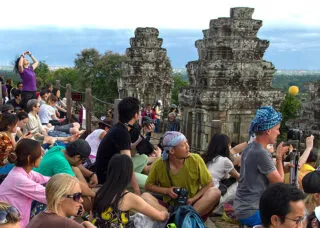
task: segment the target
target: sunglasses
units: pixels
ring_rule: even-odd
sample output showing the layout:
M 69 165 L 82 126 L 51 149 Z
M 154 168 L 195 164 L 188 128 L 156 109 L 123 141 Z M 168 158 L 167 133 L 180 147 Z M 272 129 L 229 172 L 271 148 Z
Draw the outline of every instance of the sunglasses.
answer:
M 74 200 L 75 202 L 79 202 L 82 197 L 82 193 L 80 192 L 76 193 L 72 194 L 74 195 L 65 195 L 66 198 L 70 198 Z
M 9 222 L 10 220 L 10 218 L 8 216 L 16 218 L 19 220 L 20 220 L 20 214 L 18 210 L 14 207 L 10 206 L 12 207 L 10 207 L 5 210 L 0 210 L 0 224 L 5 224 Z

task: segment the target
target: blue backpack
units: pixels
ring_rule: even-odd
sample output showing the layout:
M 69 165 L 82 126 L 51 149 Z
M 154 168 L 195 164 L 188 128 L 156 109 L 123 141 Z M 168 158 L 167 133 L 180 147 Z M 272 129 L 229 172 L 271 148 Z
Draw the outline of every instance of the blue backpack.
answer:
M 171 215 L 169 219 L 168 224 L 173 223 L 175 224 L 177 228 L 205 228 L 205 227 L 204 223 L 201 218 L 198 214 L 193 208 L 194 207 L 187 205 L 183 205 L 185 206 L 179 206 Z

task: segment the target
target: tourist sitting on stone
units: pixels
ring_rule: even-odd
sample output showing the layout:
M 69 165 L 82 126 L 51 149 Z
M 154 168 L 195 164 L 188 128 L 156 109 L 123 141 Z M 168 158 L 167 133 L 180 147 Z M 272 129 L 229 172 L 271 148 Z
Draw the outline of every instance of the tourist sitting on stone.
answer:
M 0 227 L 3 228 L 20 228 L 21 226 L 20 222 L 21 218 L 20 214 L 18 210 L 18 209 L 4 202 L 0 202 Z
M 6 174 L 13 168 L 16 157 L 14 150 L 15 150 L 16 144 L 16 135 L 18 123 L 19 123 L 17 115 L 9 113 L 5 113 L 7 114 L 2 114 L 0 122 L 0 174 Z M 31 136 L 22 136 L 21 139 L 24 138 L 31 138 Z
M 167 131 L 180 131 L 180 120 L 176 118 L 176 113 L 174 112 L 170 112 L 168 115 L 167 127 Z
M 54 95 L 50 95 L 48 99 L 47 104 L 44 104 L 40 106 L 39 117 L 42 124 L 43 125 L 51 124 L 53 125 L 53 129 L 54 131 L 63 132 L 69 134 L 75 134 L 79 133 L 80 124 L 75 122 L 75 123 L 66 124 L 64 125 L 60 125 L 59 119 L 57 118 L 55 110 L 53 107 L 56 105 L 57 99 Z M 50 130 L 47 135 L 56 136 L 56 134 L 50 133 Z
M 255 134 L 256 136 L 255 140 L 249 144 L 242 153 L 241 159 L 240 180 L 237 189 L 236 195 L 233 206 L 237 217 L 241 223 L 249 226 L 260 225 L 261 221 L 259 214 L 259 200 L 263 192 L 267 187 L 269 183 L 283 182 L 284 178 L 283 164 L 282 163 L 283 156 L 288 150 L 288 146 L 284 147 L 282 142 L 277 148 L 276 155 L 277 161 L 275 166 L 273 162 L 271 153 L 268 152 L 267 147 L 268 144 L 275 144 L 278 136 L 280 133 L 279 129 L 282 118 L 281 114 L 269 106 L 264 106 L 257 110 L 256 115 L 252 121 L 250 126 L 249 133 L 250 135 Z
M 59 114 L 60 115 L 56 115 L 60 118 L 62 118 L 66 117 L 67 109 L 66 111 L 67 107 L 66 105 L 63 101 L 62 103 L 61 97 L 61 93 L 59 89 L 57 88 L 53 88 L 52 93 L 53 95 L 57 97 L 57 100 L 55 108 L 58 110 Z
M 320 172 L 318 171 L 314 171 L 305 175 L 303 179 L 302 180 L 303 191 L 308 194 L 305 201 L 307 210 L 310 215 L 313 211 L 314 211 L 316 207 L 320 206 Z
M 95 193 L 89 187 L 95 187 L 98 183 L 96 174 L 88 170 L 81 165 L 87 159 L 90 154 L 90 146 L 85 140 L 79 139 L 75 141 L 67 144 L 66 147 L 60 146 L 54 146 L 47 151 L 44 156 L 38 168 L 34 169 L 36 171 L 46 176 L 52 176 L 56 174 L 64 173 L 78 178 L 83 195 L 86 196 L 85 203 L 86 209 L 90 208 L 90 198 L 95 196 Z M 90 181 L 87 183 L 86 177 Z
M 159 205 L 155 207 L 148 204 L 144 199 L 145 198 L 149 199 L 153 197 L 148 193 L 143 193 L 141 197 L 128 191 L 127 186 L 131 183 L 131 179 L 133 175 L 133 163 L 129 156 L 125 155 L 115 154 L 110 160 L 108 164 L 107 176 L 104 184 L 98 191 L 94 200 L 93 213 L 95 218 L 93 223 L 99 227 L 128 227 L 134 221 L 130 220 L 130 211 L 139 212 L 158 221 L 165 221 L 168 217 L 167 209 Z
M 203 156 L 204 161 L 206 164 L 208 169 L 212 176 L 214 186 L 220 189 L 222 195 L 220 200 L 219 205 L 214 212 L 217 214 L 223 214 L 223 207 L 224 203 L 232 203 L 234 199 L 236 190 L 240 176 L 229 157 L 230 157 L 230 140 L 227 135 L 221 134 L 215 134 L 212 138 L 209 144 L 207 152 Z
M 163 143 L 164 150 L 162 154 L 162 159 L 158 159 L 152 166 L 146 182 L 145 189 L 151 192 L 161 194 L 164 196 L 163 201 L 168 205 L 176 205 L 178 196 L 179 189 L 186 189 L 188 195 L 187 204 L 193 206 L 194 208 L 204 220 L 212 211 L 218 203 L 220 198 L 220 191 L 214 187 L 212 177 L 200 155 L 194 153 L 190 153 L 187 140 L 182 133 L 169 131 L 164 134 L 163 139 Z M 152 206 L 159 206 L 156 200 L 148 201 Z
M 83 204 L 82 193 L 80 185 L 78 179 L 67 174 L 57 174 L 50 179 L 46 185 L 45 191 L 47 202 L 47 209 L 41 212 L 30 220 L 30 223 L 25 227 L 30 228 L 41 228 L 45 227 L 47 228 L 66 227 L 71 228 L 96 227 L 86 220 L 80 224 L 74 220 L 68 217 L 80 215 L 83 210 Z
M 95 130 L 87 136 L 85 140 L 89 143 L 91 150 L 90 156 L 89 157 L 90 161 L 92 164 L 95 163 L 96 159 L 97 151 L 101 141 L 109 131 L 111 129 L 113 120 L 111 118 L 107 118 L 98 122 L 100 123 L 98 123 L 99 128 Z
M 46 104 L 49 96 L 50 94 L 50 93 L 46 88 L 42 88 L 40 91 L 40 105 Z
M 296 186 L 280 183 L 278 183 L 271 186 L 264 191 L 261 197 L 259 206 L 260 210 L 260 215 L 262 222 L 263 228 L 280 228 L 303 227 L 303 222 L 306 218 L 305 213 L 304 194 Z
M 143 117 L 147 116 L 153 120 L 155 123 L 156 118 L 156 114 L 154 110 L 152 108 L 150 104 L 147 104 L 145 109 L 141 114 L 142 119 Z
M 17 156 L 15 166 L 9 173 L 0 186 L 0 201 L 2 201 L 10 204 L 18 209 L 21 215 L 21 227 L 25 227 L 29 220 L 30 216 L 31 204 L 34 199 L 42 203 L 46 203 L 45 193 L 45 189 L 43 185 L 49 180 L 49 177 L 44 176 L 32 170 L 34 167 L 38 167 L 40 163 L 42 156 L 42 150 L 40 145 L 37 141 L 30 139 L 22 139 L 17 144 L 15 152 Z
M 10 104 L 4 104 L 0 106 L 0 110 L 2 114 L 7 113 L 14 113 L 14 107 Z
M 13 89 L 22 91 L 23 85 L 24 84 L 20 81 L 19 81 L 16 86 L 16 88 L 12 88 L 10 94 L 11 99 L 15 98 L 14 97 L 13 93 Z
M 21 91 L 17 89 L 13 89 L 12 94 L 13 94 L 13 98 L 7 102 L 7 104 L 11 104 L 14 108 L 15 112 L 23 111 L 21 104 L 21 99 L 22 101 L 21 95 Z
M 108 164 L 112 156 L 116 154 L 125 154 L 131 158 L 131 140 L 130 136 L 129 131 L 135 123 L 139 120 L 140 110 L 140 103 L 138 99 L 131 97 L 127 97 L 120 101 L 118 105 L 119 122 L 113 126 L 109 133 L 103 138 L 98 148 L 96 162 L 96 168 L 99 181 L 99 184 L 104 184 L 108 175 L 107 170 Z M 139 186 L 142 187 L 145 185 L 146 176 L 140 173 L 134 171 L 131 181 L 131 185 L 133 189 L 136 194 L 140 195 L 140 190 Z M 138 176 L 138 178 L 135 177 Z

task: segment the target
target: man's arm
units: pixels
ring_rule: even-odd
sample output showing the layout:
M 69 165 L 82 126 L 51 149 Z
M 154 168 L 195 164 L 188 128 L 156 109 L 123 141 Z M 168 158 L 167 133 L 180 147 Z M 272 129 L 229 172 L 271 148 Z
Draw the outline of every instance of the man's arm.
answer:
M 98 182 L 97 175 L 93 172 L 89 170 L 82 165 L 79 165 L 78 167 L 81 172 L 83 176 L 89 180 L 89 187 L 93 188 L 94 187 L 98 184 Z
M 139 186 L 134 172 L 133 172 L 132 176 L 131 185 L 134 191 L 134 194 L 135 192 L 138 196 L 139 195 L 141 194 Z M 121 149 L 120 154 L 124 154 L 130 157 L 131 159 L 131 151 L 129 150 L 122 150 Z
M 287 146 L 283 146 L 283 142 L 282 142 L 278 145 L 276 153 L 276 170 L 273 171 L 266 175 L 270 183 L 284 182 L 284 175 L 283 164 L 282 160 L 285 153 L 288 151 L 289 147 Z

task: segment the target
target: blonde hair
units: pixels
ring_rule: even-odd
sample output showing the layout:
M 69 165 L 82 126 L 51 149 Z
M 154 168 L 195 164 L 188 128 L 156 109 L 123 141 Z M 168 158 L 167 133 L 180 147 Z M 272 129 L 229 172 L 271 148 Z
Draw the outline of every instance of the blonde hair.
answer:
M 78 179 L 67 174 L 57 174 L 52 177 L 51 177 L 46 186 L 46 190 L 47 208 L 52 211 L 56 213 L 58 213 L 58 207 L 60 202 L 63 197 L 64 196 L 69 193 L 69 192 L 75 185 L 79 183 Z
M 317 205 L 316 204 L 316 200 L 315 202 L 314 195 L 312 194 L 308 194 L 305 199 L 304 201 L 305 203 L 306 208 L 309 214 L 311 214 L 314 210 Z
M 7 218 L 6 216 L 7 222 L 6 224 L 14 224 L 20 221 L 20 217 L 15 216 L 10 213 L 8 213 Z M 0 211 L 8 211 L 12 206 L 9 204 L 4 202 L 0 202 Z

